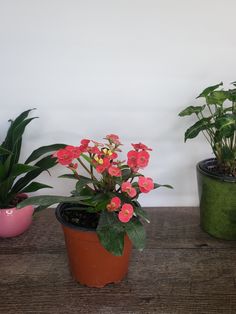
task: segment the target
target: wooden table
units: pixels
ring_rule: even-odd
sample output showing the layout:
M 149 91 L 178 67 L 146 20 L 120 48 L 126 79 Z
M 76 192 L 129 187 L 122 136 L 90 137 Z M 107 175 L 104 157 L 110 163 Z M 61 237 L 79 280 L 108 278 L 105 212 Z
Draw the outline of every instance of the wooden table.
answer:
M 67 265 L 67 259 L 61 227 L 54 217 L 53 209 L 46 210 L 34 218 L 34 223 L 26 233 L 16 238 L 8 239 L 0 239 L 0 314 L 50 313 L 54 314 L 81 313 L 100 313 L 104 314 L 113 313 L 163 313 L 168 314 L 177 313 L 181 314 L 200 313 L 236 313 L 236 242 L 228 242 L 214 239 L 201 231 L 199 227 L 199 216 L 197 208 L 149 208 L 151 223 L 148 227 L 147 232 L 148 236 L 146 249 L 141 253 L 134 249 L 133 252 L 128 277 L 118 285 L 110 285 L 102 289 L 88 288 L 80 285 L 72 280 Z

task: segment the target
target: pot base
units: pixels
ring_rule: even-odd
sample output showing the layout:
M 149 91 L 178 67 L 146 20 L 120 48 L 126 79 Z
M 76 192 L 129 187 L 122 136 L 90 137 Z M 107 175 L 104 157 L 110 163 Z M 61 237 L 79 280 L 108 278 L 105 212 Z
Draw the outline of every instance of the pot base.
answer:
M 108 282 L 103 284 L 97 284 L 95 283 L 91 284 L 83 283 L 78 280 L 76 280 L 78 279 L 74 277 L 72 273 L 71 274 L 71 275 L 73 279 L 76 283 L 78 283 L 83 286 L 91 288 L 96 288 L 100 289 L 105 287 L 105 286 L 114 284 L 118 284 L 125 278 L 120 279 L 122 280 Z

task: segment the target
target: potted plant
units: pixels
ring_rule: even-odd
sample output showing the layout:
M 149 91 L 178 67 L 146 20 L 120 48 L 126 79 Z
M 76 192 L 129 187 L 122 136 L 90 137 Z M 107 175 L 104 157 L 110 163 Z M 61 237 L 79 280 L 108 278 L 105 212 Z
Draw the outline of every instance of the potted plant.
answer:
M 188 116 L 194 114 L 198 121 L 185 132 L 185 140 L 195 138 L 201 131 L 211 146 L 215 158 L 206 159 L 197 164 L 197 172 L 200 207 L 200 223 L 203 230 L 218 238 L 232 240 L 236 240 L 236 88 L 225 90 L 220 87 L 224 84 L 222 82 L 216 85 L 208 87 L 196 98 L 204 98 L 204 105 L 196 106 L 190 106 L 180 112 L 179 117 Z M 232 85 L 236 87 L 236 81 Z
M 31 118 L 27 118 L 31 110 L 23 111 L 16 119 L 9 121 L 10 125 L 7 133 L 5 139 L 0 146 L 0 237 L 14 237 L 24 232 L 30 225 L 32 221 L 33 207 L 29 205 L 19 210 L 16 210 L 16 205 L 23 200 L 27 198 L 27 193 L 36 191 L 43 188 L 47 188 L 51 187 L 45 184 L 33 181 L 38 176 L 44 171 L 52 167 L 56 164 L 56 158 L 51 158 L 51 152 L 66 146 L 62 144 L 57 144 L 41 147 L 34 151 L 31 154 L 24 163 L 19 162 L 23 134 L 26 127 L 35 117 Z
M 145 244 L 145 233 L 143 222 L 149 222 L 147 215 L 137 200 L 141 193 L 147 193 L 161 185 L 154 183 L 151 178 L 144 176 L 138 171 L 148 166 L 151 149 L 142 143 L 132 144 L 133 148 L 127 155 L 127 160 L 119 159 L 118 155 L 121 151 L 121 142 L 117 135 L 112 134 L 105 136 L 106 143 L 100 143 L 83 138 L 79 147 L 68 146 L 58 151 L 52 156 L 56 156 L 58 163 L 69 169 L 72 172 L 61 177 L 76 180 L 76 185 L 71 197 L 53 196 L 36 196 L 24 201 L 19 207 L 31 204 L 39 205 L 41 209 L 52 205 L 56 203 L 60 203 L 56 210 L 56 216 L 63 228 L 72 276 L 82 284 L 93 287 L 102 287 L 108 283 L 119 282 L 126 274 L 128 270 L 128 264 L 132 243 L 137 249 L 142 250 Z M 81 175 L 78 165 L 86 172 L 88 176 Z

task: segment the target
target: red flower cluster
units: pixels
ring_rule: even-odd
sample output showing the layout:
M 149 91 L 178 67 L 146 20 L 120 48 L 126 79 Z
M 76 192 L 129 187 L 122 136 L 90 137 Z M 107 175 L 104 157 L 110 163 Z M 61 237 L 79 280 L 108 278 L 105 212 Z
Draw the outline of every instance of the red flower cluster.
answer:
M 134 209 L 132 205 L 128 203 L 124 203 L 121 208 L 118 214 L 118 217 L 121 222 L 126 223 L 132 218 L 134 211 Z M 110 202 L 107 206 L 107 210 L 110 211 L 115 211 L 119 209 L 121 205 L 121 200 L 118 198 L 120 197 L 113 197 Z
M 133 186 L 132 188 L 132 184 L 130 182 L 126 181 L 127 182 L 123 182 L 121 186 L 121 190 L 122 192 L 126 192 L 131 198 L 135 197 L 137 193 L 136 189 Z
M 73 146 L 69 145 L 67 146 L 63 149 L 58 150 L 53 156 L 53 157 L 57 157 L 57 161 L 62 165 L 71 166 L 73 159 L 75 159 L 79 158 L 82 153 L 87 151 L 90 140 L 84 139 L 82 140 L 81 141 L 81 145 L 77 147 L 78 146 Z
M 121 208 L 118 215 L 119 220 L 124 223 L 128 222 L 132 217 L 134 212 L 133 206 L 132 205 L 128 203 L 124 203 L 122 207 L 121 206 L 122 203 L 120 198 L 118 197 L 113 197 L 110 202 L 107 206 L 107 210 L 110 211 L 114 211 L 119 210 L 120 206 Z M 147 193 L 153 189 L 154 189 L 154 184 L 152 179 L 141 176 L 140 176 L 138 181 L 138 185 L 141 192 L 146 193 Z M 130 182 L 127 181 L 122 183 L 121 187 L 121 191 L 127 193 L 130 198 L 134 198 L 137 194 L 137 190 L 134 188 Z
M 147 178 L 142 176 L 140 176 L 138 182 L 139 188 L 142 193 L 147 193 L 153 189 L 154 189 L 154 184 L 152 179 L 151 178 Z
M 135 214 L 133 199 L 137 198 L 140 193 L 147 193 L 153 189 L 154 189 L 154 184 L 152 179 L 138 174 L 139 178 L 137 183 L 132 183 L 136 172 L 140 169 L 145 168 L 149 162 L 149 153 L 152 149 L 141 143 L 136 144 L 132 144 L 133 150 L 129 151 L 127 155 L 127 163 L 118 160 L 119 145 L 122 145 L 118 136 L 114 134 L 108 134 L 105 139 L 109 142 L 105 144 L 85 139 L 81 140 L 80 146 L 73 146 L 69 145 L 64 148 L 57 151 L 53 156 L 57 158 L 58 163 L 67 167 L 72 170 L 78 180 L 79 176 L 77 172 L 78 163 L 72 163 L 76 159 L 85 170 L 91 174 L 91 178 L 94 180 L 93 168 L 95 168 L 98 173 L 102 175 L 102 185 L 105 191 L 109 191 L 113 196 L 105 208 L 111 212 L 116 211 L 118 218 L 122 223 L 127 223 Z M 128 169 L 131 177 L 123 179 L 123 169 L 127 172 Z M 89 168 L 82 162 L 82 158 L 89 162 Z M 123 198 L 118 197 L 122 192 L 127 202 L 122 202 Z M 98 182 L 98 189 L 101 193 L 101 187 L 98 180 L 96 178 L 94 183 Z M 130 203 L 127 198 L 130 198 Z
M 128 221 L 132 218 L 134 211 L 134 209 L 132 205 L 127 203 L 124 203 L 118 215 L 119 220 L 124 223 L 130 222 Z
M 142 150 L 147 151 L 147 150 L 152 151 L 152 149 L 147 147 L 145 144 L 139 143 L 137 144 L 131 144 L 135 150 L 136 151 Z
M 100 150 L 96 152 L 97 153 L 92 156 L 93 160 L 92 161 L 98 173 L 102 173 L 106 171 L 112 176 L 118 177 L 121 176 L 121 172 L 120 168 L 116 166 L 116 162 L 114 162 L 114 158 L 115 160 L 118 156 L 115 152 L 107 148 L 102 148 L 100 152 Z
M 119 197 L 113 197 L 110 202 L 107 206 L 107 210 L 110 211 L 114 211 L 118 209 L 121 205 L 121 201 Z
M 109 140 L 110 143 L 113 144 L 118 145 L 116 146 L 121 145 L 121 143 L 118 136 L 114 134 L 110 134 L 106 136 L 106 139 Z
M 132 150 L 127 153 L 128 160 L 127 165 L 135 172 L 136 172 L 140 169 L 139 168 L 143 169 L 144 168 L 148 165 L 150 156 L 148 152 L 145 150 L 137 151 L 139 150 Z M 133 146 L 136 145 L 141 145 L 139 144 L 132 144 Z

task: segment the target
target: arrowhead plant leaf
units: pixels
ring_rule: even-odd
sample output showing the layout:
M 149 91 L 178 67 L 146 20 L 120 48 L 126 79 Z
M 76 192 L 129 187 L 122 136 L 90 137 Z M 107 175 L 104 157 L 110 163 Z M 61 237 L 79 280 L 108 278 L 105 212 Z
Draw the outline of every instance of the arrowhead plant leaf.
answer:
M 206 105 L 200 106 L 189 106 L 180 112 L 179 116 L 185 116 L 193 114 L 191 113 L 196 113 L 197 122 L 187 129 L 185 133 L 185 140 L 194 138 L 202 132 L 211 146 L 217 160 L 217 164 L 220 171 L 226 175 L 236 177 L 236 158 L 235 154 L 236 148 L 236 88 L 227 90 L 223 89 L 218 89 L 223 85 L 222 81 L 221 83 L 206 88 L 197 98 L 204 97 L 205 99 Z M 236 82 L 231 83 L 236 87 Z
M 218 88 L 223 85 L 223 82 L 219 82 L 221 83 L 211 86 L 210 86 L 204 89 L 197 98 L 204 97 L 208 96 L 209 94 Z
M 227 138 L 233 136 L 236 129 L 236 115 L 232 114 L 228 114 L 217 118 L 215 122 L 215 126 L 219 133 L 223 136 Z
M 207 105 L 202 105 L 204 106 L 190 106 L 185 109 L 179 113 L 179 116 L 184 117 L 182 116 L 187 116 L 191 115 L 195 113 L 196 114 L 198 114 L 203 111 L 206 106 Z
M 185 140 L 195 138 L 200 132 L 205 130 L 209 128 L 209 124 L 211 119 L 209 118 L 202 118 L 202 119 L 198 121 L 185 132 Z

